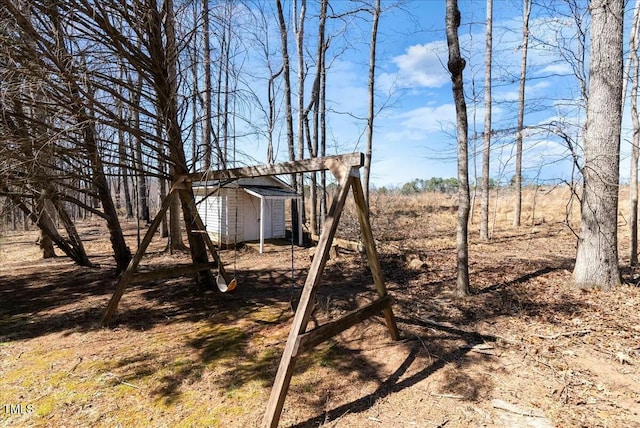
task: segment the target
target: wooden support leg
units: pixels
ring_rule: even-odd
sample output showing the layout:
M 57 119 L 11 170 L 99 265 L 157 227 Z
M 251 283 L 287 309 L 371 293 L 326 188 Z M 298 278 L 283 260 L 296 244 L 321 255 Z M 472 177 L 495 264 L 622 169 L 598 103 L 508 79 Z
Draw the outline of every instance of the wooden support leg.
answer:
M 140 262 L 140 261 L 166 213 L 174 197 L 178 197 L 177 193 L 179 188 L 183 185 L 184 178 L 177 180 L 169 192 L 162 205 L 158 213 L 152 222 L 135 254 L 126 269 L 121 276 L 117 284 L 116 289 L 103 315 L 101 322 L 103 326 L 109 323 L 116 311 L 120 300 L 124 292 Z
M 358 170 L 358 174 L 353 174 L 350 178 L 352 188 L 362 235 L 364 245 L 376 288 L 378 293 L 381 298 L 386 296 L 387 292 L 381 269 L 369 218 L 369 212 L 366 203 Z M 399 340 L 400 337 L 394 315 L 390 305 L 383 310 L 387 327 L 393 340 Z
M 336 232 L 339 220 L 349 189 L 349 176 L 348 171 L 343 171 L 343 176 L 339 177 L 340 181 L 339 187 L 326 218 L 324 226 L 302 293 L 274 383 L 263 421 L 263 426 L 273 428 L 277 427 L 289 386 L 295 363 L 295 350 L 298 336 L 305 331 L 314 306 L 314 300 L 322 273 L 328 259 L 332 240 Z

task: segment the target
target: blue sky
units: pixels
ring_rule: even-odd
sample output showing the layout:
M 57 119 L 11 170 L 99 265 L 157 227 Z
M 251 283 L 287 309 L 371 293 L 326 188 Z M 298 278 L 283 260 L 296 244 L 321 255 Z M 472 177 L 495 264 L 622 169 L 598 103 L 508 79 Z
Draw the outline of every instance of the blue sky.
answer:
M 437 0 L 407 1 L 402 7 L 383 11 L 379 29 L 376 86 L 378 108 L 385 105 L 377 115 L 375 125 L 372 183 L 377 186 L 400 185 L 415 178 L 456 177 L 455 118 L 450 79 L 445 66 L 448 57 L 444 28 L 444 1 Z M 524 177 L 531 180 L 570 180 L 572 173 L 568 150 L 561 140 L 543 129 L 550 123 L 566 123 L 570 133 L 579 132 L 584 112 L 575 104 L 580 98 L 580 89 L 571 67 L 558 49 L 553 47 L 574 34 L 577 27 L 563 9 L 552 12 L 534 7 L 530 22 L 532 37 L 530 41 L 525 124 L 534 128 L 525 134 Z M 369 50 L 370 22 L 361 18 L 350 22 L 334 22 L 328 29 L 329 34 L 344 26 L 346 36 L 335 35 L 330 52 L 331 64 L 328 76 L 328 155 L 365 150 L 364 120 L 367 106 L 367 71 Z M 522 14 L 520 0 L 494 0 L 493 97 L 493 129 L 508 129 L 516 126 L 518 80 L 520 71 Z M 483 91 L 486 1 L 459 1 L 462 15 L 460 39 L 467 66 L 464 72 L 469 116 L 469 136 L 474 134 L 473 114 L 477 133 L 483 131 L 484 111 Z M 513 176 L 514 162 L 513 133 L 507 132 L 493 139 L 491 176 L 505 183 Z M 261 161 L 262 146 L 258 151 L 250 149 L 252 160 Z M 286 160 L 286 145 L 280 143 L 279 160 Z M 315 39 L 313 24 L 308 24 L 308 38 Z M 353 7 L 353 3 L 334 2 L 334 7 Z M 290 55 L 295 62 L 295 46 L 291 35 Z M 470 178 L 474 176 L 473 157 L 470 161 Z M 476 174 L 480 174 L 480 162 L 478 157 Z M 574 48 L 576 42 L 570 41 L 570 49 Z M 478 140 L 478 155 L 482 142 Z M 295 70 L 291 72 L 295 83 Z M 625 118 L 627 128 L 630 120 Z

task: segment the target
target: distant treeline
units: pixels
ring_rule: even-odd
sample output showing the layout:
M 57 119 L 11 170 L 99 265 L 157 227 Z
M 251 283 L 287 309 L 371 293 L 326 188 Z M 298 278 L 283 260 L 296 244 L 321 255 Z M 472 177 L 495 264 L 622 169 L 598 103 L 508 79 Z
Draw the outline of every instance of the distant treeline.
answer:
M 431 192 L 450 194 L 456 193 L 458 190 L 458 182 L 457 178 L 451 178 L 433 177 L 429 179 L 421 179 L 417 178 L 400 186 L 383 186 L 375 189 L 378 193 L 385 194 L 395 193 L 397 194 L 408 195 Z M 493 189 L 499 186 L 502 187 L 513 185 L 513 179 L 502 185 L 492 178 L 489 181 L 489 188 Z M 529 184 L 523 183 L 525 187 Z M 469 184 L 473 187 L 473 183 Z
M 399 193 L 405 195 L 409 195 L 427 192 L 454 193 L 458 191 L 458 182 L 457 178 L 449 178 L 434 177 L 425 180 L 417 178 L 398 187 L 390 186 L 385 186 L 377 188 L 377 192 L 384 194 L 393 193 Z

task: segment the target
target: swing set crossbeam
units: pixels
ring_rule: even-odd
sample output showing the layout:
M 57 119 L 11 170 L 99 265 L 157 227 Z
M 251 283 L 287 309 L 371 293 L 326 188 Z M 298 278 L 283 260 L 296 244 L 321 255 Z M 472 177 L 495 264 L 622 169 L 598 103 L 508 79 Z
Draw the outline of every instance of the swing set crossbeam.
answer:
M 348 170 L 352 167 L 360 167 L 364 165 L 364 155 L 361 153 L 350 153 L 352 154 L 331 156 L 267 165 L 252 166 L 213 171 L 206 171 L 188 174 L 184 176 L 185 181 L 207 181 L 227 179 L 249 178 L 311 172 L 324 171 Z

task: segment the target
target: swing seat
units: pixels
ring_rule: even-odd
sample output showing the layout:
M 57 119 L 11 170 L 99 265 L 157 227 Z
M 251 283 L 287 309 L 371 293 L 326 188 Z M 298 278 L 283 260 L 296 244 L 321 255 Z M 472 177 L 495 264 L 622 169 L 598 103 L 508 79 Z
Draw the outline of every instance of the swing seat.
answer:
M 229 284 L 227 284 L 223 276 L 219 274 L 216 279 L 217 286 L 220 291 L 224 293 L 225 292 L 229 292 L 233 291 L 236 287 L 237 285 L 237 281 L 234 277 Z

